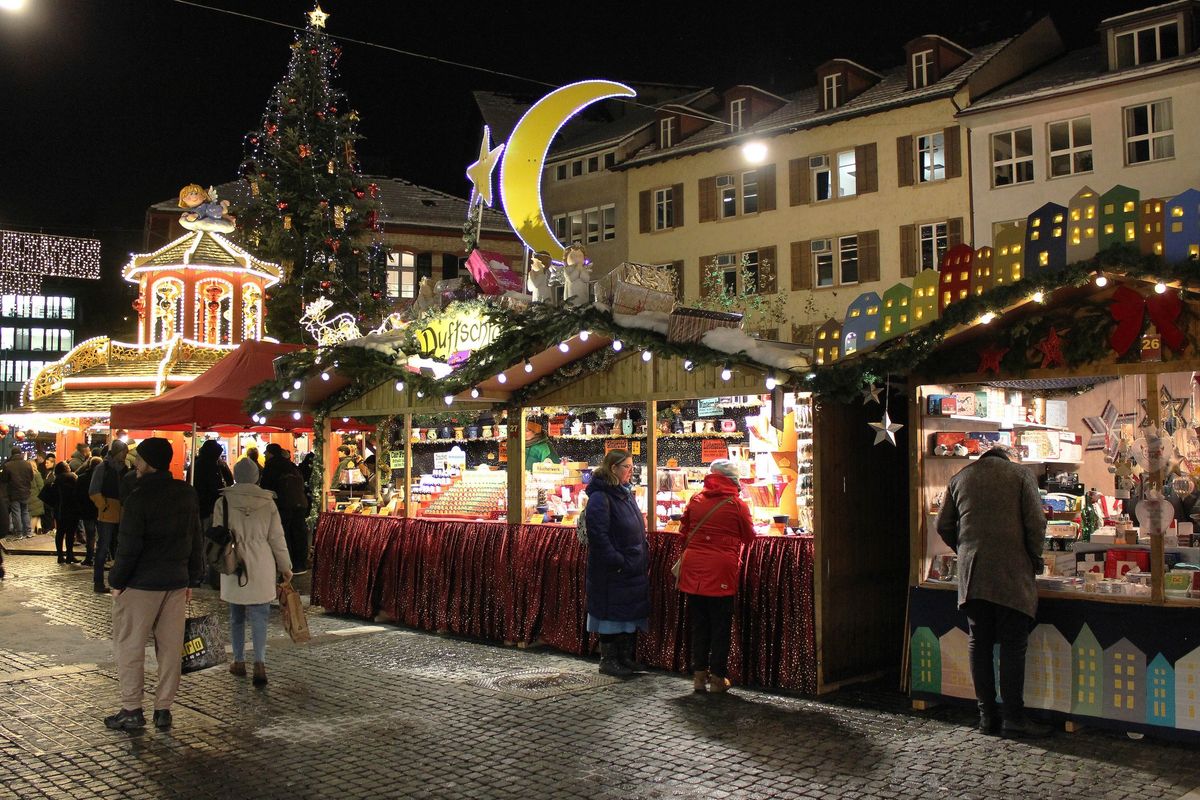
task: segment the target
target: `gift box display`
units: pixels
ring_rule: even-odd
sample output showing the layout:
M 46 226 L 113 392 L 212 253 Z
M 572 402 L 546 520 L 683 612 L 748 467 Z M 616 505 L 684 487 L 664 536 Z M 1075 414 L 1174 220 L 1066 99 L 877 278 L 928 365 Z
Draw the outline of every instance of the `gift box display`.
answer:
M 595 295 L 597 302 L 607 305 L 614 314 L 635 314 L 645 311 L 669 313 L 673 310 L 676 300 L 675 272 L 671 269 L 628 262 L 624 262 L 595 283 Z
M 741 328 L 743 313 L 725 312 L 683 307 L 671 312 L 667 337 L 669 341 L 676 343 L 699 343 L 706 332 L 719 328 Z
M 935 456 L 962 456 L 978 455 L 980 451 L 980 443 L 978 439 L 969 438 L 967 432 L 961 431 L 945 431 L 934 433 L 932 442 L 931 451 Z
M 486 295 L 502 295 L 509 291 L 525 293 L 525 281 L 523 275 L 513 271 L 504 254 L 476 249 L 472 251 L 466 262 L 467 269 Z
M 972 392 L 955 392 L 954 397 L 957 408 L 956 413 L 960 415 L 971 416 L 976 416 L 976 395 Z

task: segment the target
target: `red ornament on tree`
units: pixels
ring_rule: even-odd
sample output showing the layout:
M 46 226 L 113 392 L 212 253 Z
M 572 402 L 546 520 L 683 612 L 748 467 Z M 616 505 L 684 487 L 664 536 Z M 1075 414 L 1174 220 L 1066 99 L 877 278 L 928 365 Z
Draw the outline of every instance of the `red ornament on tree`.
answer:
M 382 299 L 382 293 L 378 291 L 374 291 L 371 295 L 373 299 L 378 300 Z
M 366 196 L 366 192 L 360 189 L 353 190 L 356 198 L 361 199 Z
M 307 144 L 299 144 L 298 147 L 298 153 L 300 158 L 303 159 L 309 157 L 311 154 L 311 147 Z
M 377 184 L 373 183 L 368 185 L 368 191 L 370 195 L 373 199 L 378 197 L 379 192 L 379 188 Z
M 279 201 L 277 204 L 277 208 L 282 211 L 288 208 L 288 203 L 285 201 Z
M 1062 341 L 1055 328 L 1051 327 L 1047 335 L 1036 345 L 1036 349 L 1042 352 L 1043 356 L 1041 364 L 1041 368 L 1045 369 L 1054 366 L 1066 366 L 1065 358 L 1062 352 Z
M 330 289 L 332 284 L 329 280 L 321 280 L 320 285 L 321 289 L 326 290 Z
M 1000 361 L 1009 350 L 1009 348 L 992 345 L 979 352 L 980 359 L 980 363 L 977 371 L 981 373 L 992 372 L 999 375 L 1000 369 Z
M 278 126 L 272 123 L 268 123 L 265 127 L 266 133 L 271 136 L 275 135 L 278 130 Z

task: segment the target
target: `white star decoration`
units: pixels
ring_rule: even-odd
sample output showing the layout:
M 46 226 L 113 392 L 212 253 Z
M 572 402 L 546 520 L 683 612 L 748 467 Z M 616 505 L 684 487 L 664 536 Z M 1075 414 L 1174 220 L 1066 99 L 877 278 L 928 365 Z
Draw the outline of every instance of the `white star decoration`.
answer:
M 330 15 L 326 13 L 320 8 L 318 3 L 312 12 L 307 12 L 307 15 L 313 28 L 323 29 L 327 20 Z
M 870 385 L 862 389 L 863 404 L 865 405 L 871 402 L 880 403 L 879 397 L 884 388 L 870 383 Z
M 475 193 L 488 207 L 492 207 L 493 195 L 493 184 L 492 175 L 496 166 L 505 147 L 503 143 L 492 150 L 490 143 L 490 129 L 485 124 L 478 160 L 469 166 L 466 172 L 467 176 L 474 186 Z
M 877 423 L 873 422 L 867 424 L 876 430 L 875 440 L 872 444 L 877 445 L 886 440 L 896 447 L 895 432 L 901 429 L 903 425 L 892 422 L 887 411 L 885 409 L 881 421 Z

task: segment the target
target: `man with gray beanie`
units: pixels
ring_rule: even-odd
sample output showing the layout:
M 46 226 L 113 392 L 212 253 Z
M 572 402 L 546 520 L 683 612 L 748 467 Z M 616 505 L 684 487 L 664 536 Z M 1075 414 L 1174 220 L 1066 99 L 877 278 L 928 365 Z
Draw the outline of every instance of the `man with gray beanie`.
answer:
M 110 729 L 135 730 L 145 726 L 142 708 L 144 684 L 144 649 L 147 638 L 153 635 L 159 674 L 154 703 L 154 725 L 161 730 L 171 727 L 171 706 L 180 681 L 186 610 L 192 587 L 200 584 L 204 566 L 197 494 L 193 487 L 170 474 L 173 449 L 168 439 L 153 437 L 143 440 L 137 449 L 136 469 L 140 477 L 129 496 L 121 518 L 117 557 L 109 576 L 113 599 L 113 637 L 122 704 L 119 712 L 104 719 Z
M 1023 697 L 1026 649 L 1037 608 L 1036 574 L 1041 571 L 1046 522 L 1036 480 L 1029 469 L 1011 462 L 1008 449 L 997 445 L 950 478 L 936 525 L 939 536 L 958 554 L 958 606 L 967 614 L 970 667 L 980 714 L 979 729 L 986 734 L 1031 738 L 1049 735 L 1050 727 L 1026 718 Z M 993 649 L 999 644 L 999 668 L 1002 721 L 997 709 Z
M 114 545 L 121 519 L 122 507 L 120 499 L 120 486 L 122 478 L 128 470 L 126 459 L 128 452 L 128 445 L 119 439 L 114 439 L 103 461 L 92 472 L 88 493 L 97 510 L 97 543 L 94 555 L 93 575 L 94 591 L 98 593 L 106 593 L 110 590 L 104 585 L 104 573 L 106 561 L 115 549 Z

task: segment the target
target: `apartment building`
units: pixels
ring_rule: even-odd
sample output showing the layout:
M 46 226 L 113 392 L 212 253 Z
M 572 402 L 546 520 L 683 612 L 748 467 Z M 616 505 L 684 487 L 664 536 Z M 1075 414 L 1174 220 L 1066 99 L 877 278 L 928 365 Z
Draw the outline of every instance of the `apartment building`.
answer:
M 624 222 L 630 232 L 629 259 L 675 267 L 685 300 L 697 300 L 705 290 L 702 279 L 715 267 L 727 287 L 737 293 L 784 294 L 786 320 L 763 333 L 803 340 L 824 320 L 841 318 L 850 302 L 864 291 L 878 292 L 925 269 L 935 268 L 942 254 L 958 242 L 971 240 L 967 137 L 956 115 L 960 110 L 1062 52 L 1061 38 L 1048 18 L 1019 36 L 970 51 L 936 34 L 919 37 L 904 45 L 904 64 L 881 73 L 848 59 L 835 58 L 818 67 L 815 86 L 782 97 L 754 86 L 734 86 L 722 92 L 718 116 L 675 105 L 658 109 L 654 140 L 615 169 L 627 171 L 629 204 Z M 744 146 L 758 144 L 758 154 Z
M 956 117 L 969 130 L 975 246 L 992 245 L 1005 229 L 1020 227 L 1030 213 L 1050 201 L 1065 206 L 1083 190 L 1103 195 L 1118 185 L 1138 191 L 1141 199 L 1166 200 L 1200 183 L 1200 49 L 1197 42 L 1197 2 L 1183 0 L 1103 20 L 1099 27 L 1099 42 L 1091 48 L 1070 52 L 972 104 Z

